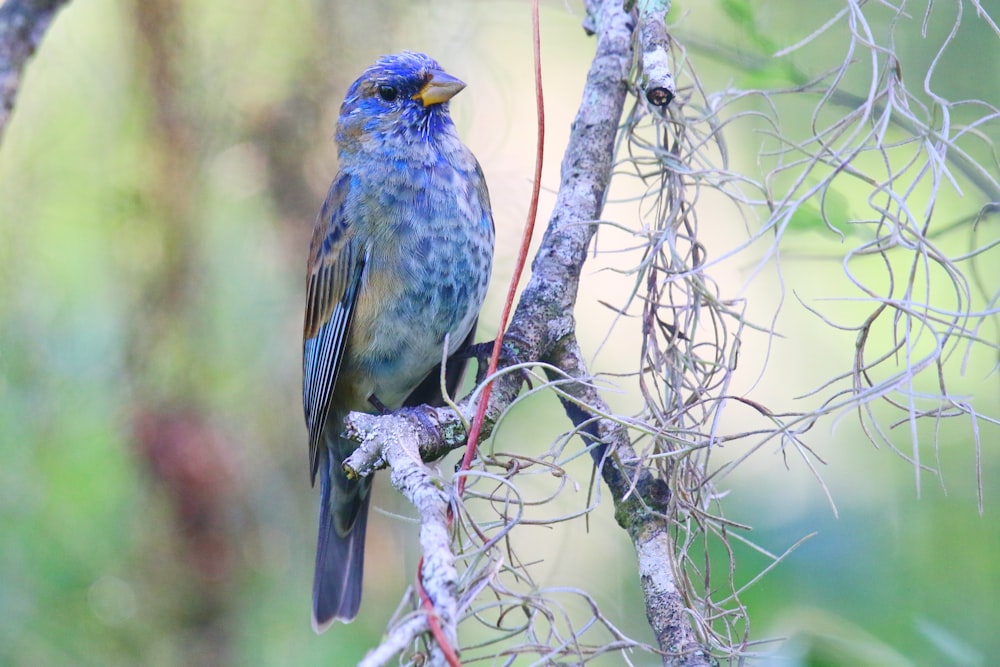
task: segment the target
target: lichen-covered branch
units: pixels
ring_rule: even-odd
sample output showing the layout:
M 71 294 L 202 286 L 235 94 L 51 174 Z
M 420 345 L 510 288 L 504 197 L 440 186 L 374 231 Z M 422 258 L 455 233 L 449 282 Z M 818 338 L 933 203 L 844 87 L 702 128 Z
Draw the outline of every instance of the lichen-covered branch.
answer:
M 1 143 L 20 88 L 24 68 L 27 62 L 37 49 L 55 14 L 69 0 L 8 0 L 0 6 L 0 141 Z
M 588 3 L 588 29 L 597 35 L 597 47 L 562 164 L 561 182 L 553 213 L 532 266 L 532 275 L 524 290 L 504 340 L 507 362 L 546 362 L 581 382 L 565 384 L 565 375 L 561 375 L 565 409 L 591 448 L 615 502 L 617 520 L 628 532 L 636 548 L 641 582 L 645 593 L 648 619 L 655 632 L 666 665 L 708 665 L 711 661 L 692 630 L 691 616 L 674 584 L 670 567 L 672 546 L 663 509 L 671 494 L 665 483 L 640 466 L 625 428 L 593 415 L 610 413 L 596 390 L 585 381 L 589 375 L 576 343 L 574 311 L 581 270 L 601 214 L 612 171 L 615 143 L 624 106 L 633 58 L 636 16 L 624 10 L 621 0 Z M 468 402 L 460 404 L 465 420 L 449 408 L 422 408 L 380 417 L 353 413 L 348 419 L 348 434 L 362 444 L 345 465 L 363 475 L 389 462 L 391 449 L 406 441 L 425 458 L 434 458 L 464 444 L 465 422 L 474 410 Z M 497 375 L 482 436 L 487 437 L 500 414 L 516 398 L 524 380 L 517 371 Z
M 665 16 L 669 12 L 670 4 L 669 0 L 647 0 L 640 6 L 638 30 L 641 54 L 640 63 L 642 72 L 641 83 L 648 101 L 655 106 L 662 107 L 668 105 L 675 97 L 675 89 L 669 56 L 669 41 L 665 26 Z
M 673 667 L 692 667 L 712 664 L 709 653 L 699 643 L 692 629 L 691 614 L 677 588 L 670 563 L 673 546 L 669 531 L 666 506 L 670 499 L 670 490 L 665 482 L 640 465 L 640 458 L 632 448 L 627 431 L 622 425 L 610 420 L 596 418 L 594 412 L 606 414 L 612 412 L 591 383 L 582 382 L 559 385 L 569 396 L 563 399 L 564 408 L 588 444 L 601 443 L 590 450 L 614 499 L 616 520 L 629 534 L 637 553 L 638 570 L 646 605 L 647 618 L 664 655 L 664 664 Z M 564 373 L 584 380 L 587 376 L 585 362 L 574 337 L 568 337 L 551 361 Z

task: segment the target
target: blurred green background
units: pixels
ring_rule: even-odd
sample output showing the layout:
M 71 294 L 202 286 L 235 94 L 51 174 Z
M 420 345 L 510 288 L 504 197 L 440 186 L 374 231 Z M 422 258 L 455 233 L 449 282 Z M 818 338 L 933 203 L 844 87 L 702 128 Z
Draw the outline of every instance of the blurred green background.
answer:
M 423 2 L 75 0 L 58 16 L 31 66 L 0 152 L 0 665 L 353 664 L 376 642 L 416 566 L 415 530 L 404 506 L 382 481 L 369 534 L 365 600 L 359 620 L 316 638 L 308 623 L 317 495 L 309 488 L 300 401 L 300 334 L 305 256 L 313 219 L 337 166 L 332 132 L 344 88 L 379 54 L 406 48 L 427 51 L 470 86 L 451 106 L 461 133 L 484 165 L 498 229 L 497 265 L 479 339 L 493 338 L 530 189 L 534 139 L 529 7 L 523 2 Z M 867 443 L 851 417 L 810 432 L 840 518 L 804 465 L 767 449 L 722 481 L 727 516 L 755 526 L 751 539 L 777 553 L 813 531 L 818 534 L 741 597 L 750 610 L 752 638 L 792 637 L 760 650 L 781 649 L 780 664 L 988 665 L 999 651 L 1000 556 L 998 428 L 980 423 L 985 512 L 976 512 L 976 460 L 969 425 L 947 425 L 938 435 L 942 481 L 924 474 L 918 498 L 910 464 Z M 648 640 L 631 548 L 603 506 L 585 530 L 579 522 L 532 535 L 543 585 L 587 587 L 618 626 Z M 793 303 L 777 323 L 783 334 L 758 385 L 766 340 L 750 337 L 736 393 L 784 406 L 850 361 L 854 337 L 827 330 Z M 594 45 L 579 28 L 583 7 L 551 1 L 542 14 L 548 133 L 541 222 L 552 207 L 562 151 Z M 998 99 L 997 36 L 973 25 L 943 64 L 957 72 L 981 64 L 975 79 L 943 76 L 949 95 Z M 629 284 L 599 270 L 623 259 L 611 253 L 586 267 L 579 311 L 584 348 L 594 352 L 605 339 L 612 318 L 597 300 L 617 302 Z M 521 405 L 500 431 L 497 448 L 542 447 L 567 427 L 553 397 L 539 396 Z M 687 31 L 752 50 L 760 47 L 713 3 L 677 3 Z M 1000 415 L 996 356 L 978 350 L 955 384 L 983 414 Z M 767 275 L 743 289 L 752 255 L 716 268 L 724 294 L 742 292 L 761 313 L 773 312 L 776 289 Z M 812 298 L 828 294 L 841 272 L 838 260 L 785 262 L 784 280 Z M 596 370 L 635 369 L 635 330 L 626 324 L 617 328 L 595 361 Z M 721 217 L 704 228 L 710 253 L 720 254 L 747 235 L 741 220 Z M 721 87 L 742 75 L 729 64 L 692 53 L 709 85 Z M 782 46 L 795 5 L 776 3 L 759 16 Z M 835 254 L 839 239 L 812 232 L 798 239 L 803 251 Z M 749 165 L 759 147 L 754 138 L 729 136 L 730 148 Z M 751 579 L 765 561 L 741 549 L 737 581 Z M 919 70 L 928 60 L 916 27 L 912 43 L 899 46 Z M 582 459 L 573 470 L 582 486 L 568 506 L 584 508 L 589 468 Z M 610 400 L 624 411 L 637 404 L 627 380 Z M 604 217 L 630 223 L 636 208 L 619 204 Z M 955 198 L 956 218 L 976 204 Z M 734 410 L 729 417 L 735 430 L 745 416 Z M 655 657 L 636 655 L 635 664 L 656 664 Z M 830 43 L 831 63 L 842 56 Z

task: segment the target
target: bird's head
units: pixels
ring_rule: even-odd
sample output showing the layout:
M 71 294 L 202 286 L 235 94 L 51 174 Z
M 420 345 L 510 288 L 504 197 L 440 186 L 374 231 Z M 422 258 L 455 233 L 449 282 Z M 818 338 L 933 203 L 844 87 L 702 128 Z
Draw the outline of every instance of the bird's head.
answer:
M 466 86 L 462 81 L 446 73 L 435 60 L 421 53 L 404 52 L 382 57 L 362 73 L 349 89 L 342 104 L 337 131 L 337 140 L 342 153 L 358 151 L 369 141 L 376 146 L 392 145 L 398 139 L 413 141 L 419 138 L 425 141 L 452 126 L 448 111 L 448 101 Z

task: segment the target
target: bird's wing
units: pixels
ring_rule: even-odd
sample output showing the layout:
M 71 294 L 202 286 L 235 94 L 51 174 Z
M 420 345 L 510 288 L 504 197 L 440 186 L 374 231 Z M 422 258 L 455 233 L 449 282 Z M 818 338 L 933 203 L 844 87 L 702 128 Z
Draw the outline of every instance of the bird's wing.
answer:
M 495 234 L 495 224 L 492 216 L 490 199 L 484 173 L 478 161 L 473 157 L 475 164 L 475 179 L 473 179 L 477 197 L 480 203 L 481 210 L 483 211 L 483 222 L 488 222 L 492 234 Z
M 308 270 L 303 350 L 303 402 L 309 441 L 311 478 L 314 484 L 319 464 L 319 448 L 330 407 L 330 403 L 344 357 L 365 264 L 364 250 L 357 247 L 345 207 L 350 177 L 341 177 L 334 182 L 321 210 L 311 242 Z

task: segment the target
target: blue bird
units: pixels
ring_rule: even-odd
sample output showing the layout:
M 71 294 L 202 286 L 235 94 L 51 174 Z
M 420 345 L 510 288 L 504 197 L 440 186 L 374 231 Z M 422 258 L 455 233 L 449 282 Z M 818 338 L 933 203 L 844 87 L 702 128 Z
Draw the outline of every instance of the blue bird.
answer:
M 448 101 L 466 86 L 424 54 L 408 52 L 381 57 L 351 85 L 342 104 L 337 129 L 339 168 L 317 220 L 309 252 L 303 352 L 303 402 L 309 442 L 311 480 L 320 479 L 321 496 L 313 594 L 313 628 L 320 633 L 335 620 L 350 622 L 357 614 L 361 598 L 365 534 L 372 478 L 348 479 L 341 466 L 357 445 L 342 437 L 343 420 L 350 411 L 381 412 L 406 406 L 440 402 L 440 367 L 446 336 L 449 343 L 446 373 L 449 392 L 456 390 L 466 363 L 459 353 L 472 341 L 491 271 L 495 233 L 486 184 L 478 161 L 460 139 L 448 112 Z

